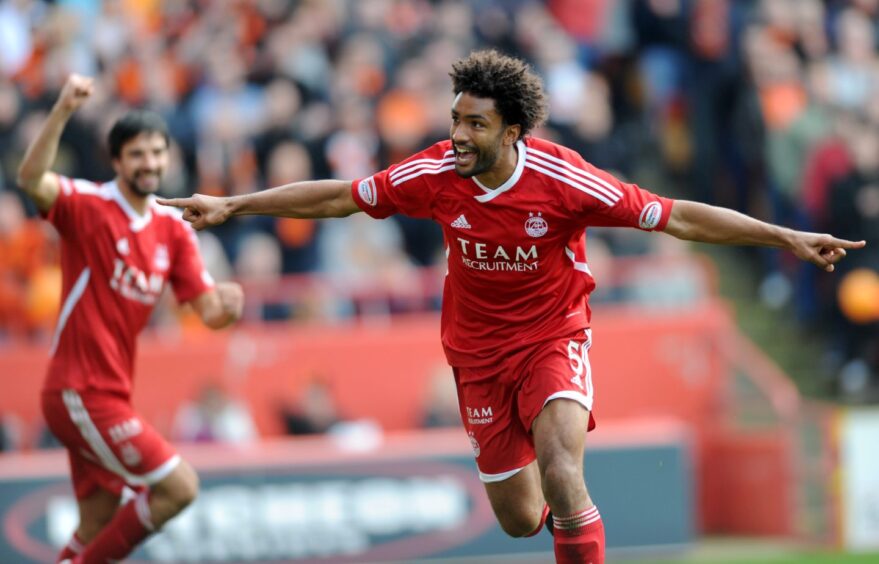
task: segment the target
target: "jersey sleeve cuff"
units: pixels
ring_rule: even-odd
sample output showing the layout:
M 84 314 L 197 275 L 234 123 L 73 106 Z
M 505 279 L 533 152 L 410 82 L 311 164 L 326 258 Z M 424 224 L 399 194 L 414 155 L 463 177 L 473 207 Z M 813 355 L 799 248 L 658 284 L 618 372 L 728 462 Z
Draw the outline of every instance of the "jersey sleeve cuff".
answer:
M 376 219 L 385 219 L 389 214 L 385 213 L 377 206 L 378 198 L 378 192 L 374 177 L 369 177 L 353 181 L 351 185 L 352 196 L 357 206 L 368 215 Z
M 662 213 L 659 222 L 651 231 L 664 231 L 670 219 L 675 200 L 670 198 L 659 197 L 659 201 L 662 207 Z

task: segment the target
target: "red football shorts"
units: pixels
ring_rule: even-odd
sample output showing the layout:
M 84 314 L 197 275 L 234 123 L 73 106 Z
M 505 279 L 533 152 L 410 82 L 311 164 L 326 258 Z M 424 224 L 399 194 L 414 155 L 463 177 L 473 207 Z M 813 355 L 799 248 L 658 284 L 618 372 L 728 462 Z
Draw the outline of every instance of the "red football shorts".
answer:
M 590 413 L 587 431 L 596 427 L 592 416 L 593 391 L 588 353 L 591 343 L 591 330 L 578 330 L 568 337 L 540 343 L 513 353 L 498 365 L 470 368 L 453 368 L 462 420 L 474 450 L 481 480 L 487 483 L 501 481 L 511 477 L 537 458 L 530 428 L 545 405 L 553 400 L 562 398 L 578 402 Z
M 68 450 L 73 488 L 78 499 L 88 497 L 99 487 L 120 496 L 125 486 L 140 489 L 162 480 L 176 468 L 180 459 L 173 447 L 152 427 L 135 412 L 128 399 L 108 393 L 84 392 L 67 389 L 59 392 L 45 391 L 42 396 L 42 410 L 49 429 Z

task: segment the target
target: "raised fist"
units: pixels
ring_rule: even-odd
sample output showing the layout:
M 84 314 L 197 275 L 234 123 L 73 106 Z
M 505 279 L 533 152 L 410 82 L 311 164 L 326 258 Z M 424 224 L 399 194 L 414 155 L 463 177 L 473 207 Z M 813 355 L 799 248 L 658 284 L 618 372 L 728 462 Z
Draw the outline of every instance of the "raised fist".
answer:
M 93 89 L 93 78 L 75 74 L 71 74 L 68 78 L 59 95 L 56 106 L 71 114 L 80 108 L 92 93 Z

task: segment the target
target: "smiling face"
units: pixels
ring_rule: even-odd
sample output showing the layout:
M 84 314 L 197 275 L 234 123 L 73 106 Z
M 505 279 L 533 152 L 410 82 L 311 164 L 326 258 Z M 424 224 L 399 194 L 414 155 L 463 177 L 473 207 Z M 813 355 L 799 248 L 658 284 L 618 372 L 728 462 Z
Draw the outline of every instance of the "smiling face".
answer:
M 519 125 L 505 125 L 501 116 L 496 110 L 494 100 L 477 97 L 462 91 L 456 96 L 451 111 L 452 120 L 450 134 L 455 156 L 455 169 L 457 174 L 465 178 L 486 175 L 490 176 L 503 175 L 511 162 L 515 165 L 515 158 L 510 159 L 510 150 L 514 145 L 519 135 Z
M 117 158 L 113 159 L 113 166 L 120 184 L 129 189 L 137 196 L 144 197 L 157 192 L 160 186 L 162 177 L 167 169 L 169 160 L 169 149 L 166 139 L 162 133 L 145 131 L 132 138 L 123 144 Z

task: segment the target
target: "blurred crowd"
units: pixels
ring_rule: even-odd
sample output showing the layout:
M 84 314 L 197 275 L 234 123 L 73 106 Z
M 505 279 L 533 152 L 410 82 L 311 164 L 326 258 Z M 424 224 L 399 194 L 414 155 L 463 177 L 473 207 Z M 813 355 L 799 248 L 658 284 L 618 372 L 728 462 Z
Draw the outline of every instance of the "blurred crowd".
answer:
M 770 305 L 790 307 L 800 319 L 827 332 L 834 372 L 846 374 L 850 387 L 867 383 L 879 370 L 879 241 L 879 57 L 876 50 L 878 0 L 226 0 L 6 0 L 0 4 L 0 334 L 43 336 L 51 331 L 58 300 L 57 240 L 15 190 L 15 168 L 69 72 L 96 77 L 96 95 L 72 120 L 63 137 L 55 169 L 67 175 L 105 181 L 113 177 L 102 141 L 112 121 L 129 107 L 150 107 L 166 117 L 175 142 L 164 194 L 238 194 L 308 178 L 364 177 L 448 135 L 451 62 L 478 47 L 492 46 L 530 61 L 545 79 L 551 105 L 551 121 L 536 134 L 569 145 L 594 164 L 658 192 L 731 207 L 770 221 L 872 242 L 830 278 L 777 252 L 749 251 L 742 259 L 762 274 L 761 297 Z M 277 283 L 283 275 L 321 273 L 324 284 L 298 286 L 308 297 L 293 307 L 284 302 L 260 304 L 262 319 L 284 319 L 317 315 L 343 316 L 375 309 L 390 312 L 425 306 L 425 300 L 406 291 L 422 285 L 416 269 L 443 261 L 441 233 L 430 223 L 402 218 L 379 222 L 355 216 L 343 222 L 244 217 L 200 236 L 210 268 L 218 278 L 234 277 L 257 289 Z M 674 242 L 603 231 L 590 240 L 590 263 L 608 255 L 681 254 Z M 641 293 L 667 282 L 669 298 L 698 291 L 695 276 L 673 270 L 641 287 Z M 358 299 L 326 300 L 326 291 L 340 285 Z M 375 280 L 394 299 L 374 299 Z

